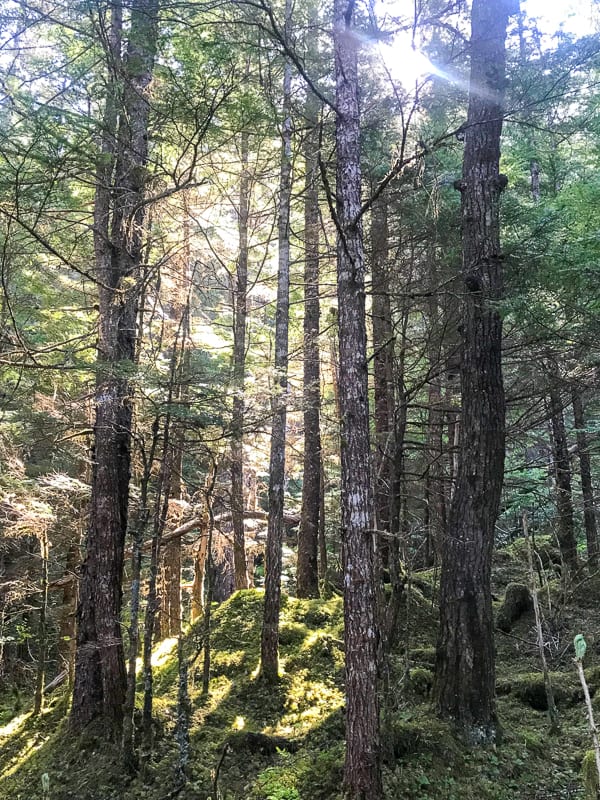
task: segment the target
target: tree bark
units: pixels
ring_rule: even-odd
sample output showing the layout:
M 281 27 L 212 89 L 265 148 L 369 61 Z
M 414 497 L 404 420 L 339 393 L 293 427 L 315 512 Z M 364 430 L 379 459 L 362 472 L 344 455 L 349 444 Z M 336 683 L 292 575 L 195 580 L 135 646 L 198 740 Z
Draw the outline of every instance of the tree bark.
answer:
M 505 41 L 508 18 L 515 10 L 512 1 L 474 0 L 472 8 L 471 65 L 468 118 L 466 126 L 462 179 L 458 185 L 462 195 L 463 278 L 464 284 L 461 375 L 462 405 L 459 441 L 459 460 L 455 491 L 451 502 L 442 567 L 435 692 L 439 715 L 453 722 L 462 736 L 471 744 L 494 742 L 498 728 L 495 705 L 495 662 L 490 578 L 495 524 L 499 511 L 505 452 L 505 403 L 501 363 L 502 321 L 496 305 L 502 296 L 502 257 L 500 247 L 499 199 L 507 179 L 499 174 L 499 165 L 505 83 Z
M 248 164 L 249 134 L 245 129 L 241 135 L 241 167 L 238 222 L 239 248 L 235 279 L 233 345 L 233 382 L 234 386 L 231 449 L 231 501 L 233 530 L 234 584 L 236 589 L 248 589 L 248 578 L 245 545 L 243 476 L 244 389 L 245 377 L 248 267 L 248 230 L 251 184 Z
M 275 332 L 275 378 L 272 403 L 272 422 L 268 497 L 269 513 L 265 559 L 265 597 L 261 643 L 261 675 L 267 683 L 275 683 L 278 679 L 278 653 L 283 523 L 285 466 L 285 438 L 287 413 L 288 359 L 290 236 L 289 224 L 292 182 L 291 146 L 292 142 L 291 99 L 291 65 L 286 61 L 284 68 L 282 136 L 278 230 L 278 277 Z M 285 34 L 288 41 L 291 33 L 292 0 L 285 0 Z
M 319 593 L 318 550 L 321 481 L 320 390 L 320 361 L 319 338 L 320 307 L 319 296 L 319 229 L 320 223 L 318 181 L 319 166 L 318 161 L 319 139 L 317 100 L 309 93 L 306 104 L 308 131 L 305 140 L 305 150 L 304 243 L 305 250 L 303 346 L 304 368 L 303 399 L 304 433 L 304 450 L 301 519 L 298 537 L 297 593 L 300 598 L 317 597 Z
M 578 386 L 572 385 L 572 401 L 580 469 L 581 485 L 583 501 L 584 524 L 586 536 L 588 563 L 590 570 L 596 570 L 598 566 L 598 539 L 593 488 L 591 474 L 591 466 L 588 437 L 586 433 L 585 415 L 581 391 Z
M 132 7 L 129 39 L 126 57 L 121 61 L 122 8 L 114 4 L 106 49 L 111 74 L 103 124 L 101 152 L 98 161 L 94 215 L 94 240 L 96 271 L 99 282 L 99 311 L 94 458 L 87 551 L 81 574 L 73 706 L 70 719 L 73 730 L 80 730 L 95 718 L 101 717 L 106 736 L 118 739 L 121 731 L 125 685 L 125 663 L 120 621 L 124 549 L 129 497 L 132 390 L 129 379 L 135 357 L 136 327 L 144 219 L 145 168 L 148 150 L 148 87 L 152 77 L 157 35 L 157 0 L 136 0 Z
M 560 392 L 554 384 L 550 389 L 549 395 L 552 433 L 552 443 L 556 489 L 557 525 L 557 537 L 562 557 L 567 568 L 572 571 L 577 570 L 577 548 L 575 536 L 569 451 L 564 420 L 563 407 Z M 553 375 L 557 375 L 557 370 L 552 366 Z
M 344 793 L 347 800 L 378 800 L 383 796 L 380 759 L 379 714 L 377 675 L 378 632 L 374 568 L 373 513 L 370 454 L 367 344 L 365 306 L 363 232 L 359 214 L 361 207 L 360 123 L 357 49 L 358 38 L 353 28 L 354 1 L 334 0 L 334 38 L 336 93 L 336 145 L 337 149 L 336 194 L 339 361 L 341 428 L 341 478 L 342 556 L 344 580 L 346 731 L 346 754 L 344 772 Z

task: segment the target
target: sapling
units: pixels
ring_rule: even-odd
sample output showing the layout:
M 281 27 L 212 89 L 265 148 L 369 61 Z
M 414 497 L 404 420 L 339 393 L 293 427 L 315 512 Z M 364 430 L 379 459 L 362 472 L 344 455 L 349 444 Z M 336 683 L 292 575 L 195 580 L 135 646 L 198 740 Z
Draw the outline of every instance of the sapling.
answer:
M 43 800 L 49 800 L 50 796 L 50 778 L 48 773 L 43 773 L 41 777 L 42 791 L 42 796 Z
M 596 767 L 600 782 L 600 742 L 598 736 L 598 732 L 595 724 L 591 699 L 583 667 L 583 660 L 586 652 L 587 646 L 584 636 L 579 634 L 574 637 L 575 658 L 573 659 L 578 671 L 580 681 L 583 689 L 586 706 L 587 708 L 588 720 L 593 743 Z
M 527 513 L 524 509 L 522 512 L 522 520 L 523 530 L 527 545 L 530 589 L 532 597 L 535 618 L 537 639 L 538 646 L 543 673 L 547 704 L 550 723 L 552 733 L 556 733 L 559 728 L 559 720 L 558 711 L 555 702 L 552 684 L 546 658 L 542 622 L 542 614 L 539 603 L 537 587 L 533 563 L 533 550 L 528 525 Z

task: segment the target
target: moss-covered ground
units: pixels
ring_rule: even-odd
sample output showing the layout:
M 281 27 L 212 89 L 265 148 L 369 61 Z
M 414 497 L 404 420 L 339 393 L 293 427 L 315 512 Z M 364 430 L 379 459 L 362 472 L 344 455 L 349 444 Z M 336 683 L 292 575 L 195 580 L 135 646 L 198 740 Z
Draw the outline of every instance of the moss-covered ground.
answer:
M 600 686 L 600 621 L 597 610 L 600 599 L 600 580 L 580 577 L 566 588 L 556 575 L 542 596 L 546 619 L 545 640 L 561 725 L 559 733 L 550 734 L 532 614 L 527 612 L 508 633 L 497 633 L 498 673 L 498 711 L 504 734 L 495 749 L 467 750 L 434 714 L 430 695 L 433 676 L 437 611 L 434 573 L 416 574 L 402 618 L 398 646 L 391 658 L 387 695 L 388 707 L 383 717 L 385 797 L 419 800 L 533 800 L 583 797 L 581 766 L 590 741 L 582 693 L 572 661 L 573 634 L 583 632 L 589 642 L 586 669 L 592 693 Z M 281 682 L 275 690 L 257 678 L 262 602 L 261 592 L 239 592 L 214 611 L 211 682 L 208 698 L 201 694 L 201 657 L 190 667 L 189 686 L 192 707 L 189 782 L 177 797 L 200 800 L 340 800 L 344 745 L 342 607 L 339 596 L 325 601 L 284 600 L 281 623 Z M 176 642 L 166 642 L 156 654 L 155 685 L 155 740 L 152 758 L 142 778 L 125 773 L 117 746 L 107 745 L 94 729 L 79 738 L 71 735 L 66 724 L 67 696 L 51 695 L 45 714 L 35 720 L 13 693 L 0 699 L 0 799 L 5 800 L 167 800 L 176 788 L 178 749 L 175 737 L 178 686 Z M 517 546 L 500 552 L 494 576 L 494 592 L 500 605 L 507 583 L 526 580 L 523 549 Z M 189 659 L 197 650 L 198 631 L 193 628 L 187 633 L 186 652 Z M 43 794 L 42 777 L 49 775 L 49 794 Z

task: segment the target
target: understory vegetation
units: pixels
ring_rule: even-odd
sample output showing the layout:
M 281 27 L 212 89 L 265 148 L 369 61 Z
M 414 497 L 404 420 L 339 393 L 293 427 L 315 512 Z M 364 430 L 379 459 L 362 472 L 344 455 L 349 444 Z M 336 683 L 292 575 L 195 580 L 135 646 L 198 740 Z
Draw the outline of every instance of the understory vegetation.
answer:
M 391 655 L 388 688 L 392 699 L 383 722 L 384 782 L 388 796 L 425 800 L 498 800 L 585 797 L 582 765 L 591 745 L 581 687 L 572 660 L 572 636 L 583 630 L 587 637 L 586 676 L 593 695 L 600 687 L 600 621 L 596 612 L 600 597 L 600 579 L 581 575 L 566 587 L 558 576 L 552 574 L 545 597 L 545 642 L 560 719 L 560 732 L 551 734 L 532 611 L 524 613 L 505 634 L 497 630 L 497 704 L 503 736 L 493 749 L 468 749 L 457 740 L 450 726 L 436 718 L 431 701 L 436 636 L 435 575 L 431 570 L 413 575 L 401 613 L 399 644 Z M 189 682 L 191 711 L 189 779 L 184 796 L 193 800 L 335 800 L 340 799 L 344 751 L 343 638 L 342 599 L 336 595 L 327 600 L 300 600 L 284 596 L 280 633 L 282 679 L 274 689 L 257 677 L 263 595 L 258 589 L 238 592 L 214 610 L 210 694 L 202 695 L 201 629 L 193 625 L 185 634 L 185 654 L 190 663 Z M 178 747 L 174 737 L 178 700 L 177 641 L 171 638 L 155 648 L 154 747 L 151 761 L 137 778 L 124 774 L 120 749 L 111 745 L 92 727 L 81 736 L 70 736 L 66 718 L 68 698 L 60 689 L 49 697 L 46 711 L 33 720 L 29 702 L 13 692 L 2 695 L 0 739 L 0 797 L 15 800 L 101 800 L 164 800 L 177 786 Z M 497 615 L 507 586 L 527 580 L 526 556 L 520 542 L 497 551 L 493 585 Z M 42 775 L 50 777 L 49 794 L 43 794 Z M 552 545 L 541 538 L 539 550 L 552 553 Z

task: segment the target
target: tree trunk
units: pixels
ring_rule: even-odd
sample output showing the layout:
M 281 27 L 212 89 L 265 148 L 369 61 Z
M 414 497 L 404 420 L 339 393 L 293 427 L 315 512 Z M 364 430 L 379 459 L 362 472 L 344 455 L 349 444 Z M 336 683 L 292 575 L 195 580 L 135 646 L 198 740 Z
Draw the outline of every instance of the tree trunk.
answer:
M 204 606 L 204 589 L 206 566 L 209 552 L 208 541 L 209 537 L 208 530 L 209 517 L 208 512 L 206 505 L 199 526 L 201 534 L 195 553 L 194 562 L 194 573 L 191 602 L 191 622 L 195 622 L 203 614 Z
M 172 389 L 176 403 L 183 408 L 189 397 L 190 365 L 190 295 L 192 282 L 189 207 L 187 195 L 183 195 L 183 241 L 182 256 L 176 266 L 176 274 L 172 308 L 174 331 L 172 345 L 174 356 L 171 381 L 174 385 Z M 160 611 L 157 621 L 157 638 L 180 637 L 182 615 L 181 604 L 181 538 L 164 542 L 161 552 L 161 572 Z M 169 498 L 174 501 L 181 500 L 184 492 L 183 475 L 183 462 L 185 447 L 185 422 L 175 419 L 172 426 L 171 465 L 170 473 Z M 168 524 L 176 528 L 180 521 L 177 514 L 178 505 L 175 501 L 169 512 Z
M 233 530 L 234 584 L 236 589 L 248 589 L 248 580 L 245 543 L 243 475 L 244 390 L 245 376 L 247 304 L 248 263 L 248 230 L 251 183 L 248 165 L 249 135 L 247 131 L 241 133 L 241 169 L 238 220 L 239 249 L 236 273 L 236 283 L 233 295 L 234 307 L 233 352 L 233 380 L 234 388 L 231 445 L 231 501 Z
M 45 529 L 41 532 L 40 543 L 41 570 L 40 585 L 41 592 L 38 631 L 38 654 L 37 677 L 33 711 L 34 715 L 40 714 L 43 707 L 47 654 L 48 649 L 47 632 L 48 586 L 48 554 L 49 546 L 47 533 Z
M 157 0 L 136 0 L 132 6 L 128 50 L 121 68 L 121 44 L 122 12 L 119 4 L 113 6 L 107 54 L 112 75 L 109 85 L 97 175 L 94 217 L 94 239 L 96 271 L 99 281 L 99 311 L 94 459 L 87 550 L 81 573 L 75 677 L 71 723 L 73 730 L 80 730 L 94 718 L 101 717 L 108 738 L 120 738 L 125 690 L 125 664 L 120 622 L 123 562 L 129 496 L 132 389 L 129 379 L 135 356 L 136 327 L 145 207 L 143 203 L 148 145 L 148 87 L 152 78 L 157 32 Z
M 577 560 L 577 548 L 575 536 L 571 480 L 571 470 L 568 443 L 566 434 L 561 396 L 558 389 L 555 385 L 550 388 L 549 393 L 556 492 L 557 520 L 557 536 L 561 554 L 565 564 L 569 570 L 576 570 L 578 565 Z M 553 373 L 557 371 L 552 367 Z
M 272 422 L 268 495 L 269 513 L 265 559 L 265 597 L 261 644 L 261 675 L 268 684 L 278 681 L 278 652 L 283 521 L 285 465 L 285 439 L 287 408 L 287 385 L 288 359 L 290 235 L 289 226 L 292 180 L 291 144 L 292 140 L 291 101 L 291 67 L 287 60 L 284 69 L 282 141 L 278 230 L 278 277 L 275 330 L 275 378 L 272 405 L 273 411 Z M 288 41 L 291 33 L 292 0 L 285 0 L 285 30 Z
M 581 391 L 578 386 L 572 385 L 572 402 L 577 441 L 583 502 L 584 524 L 587 544 L 588 564 L 590 570 L 596 570 L 598 566 L 598 545 L 597 526 L 591 472 L 591 465 L 588 438 L 585 429 L 585 415 Z
M 78 582 L 74 577 L 80 558 L 79 542 L 72 542 L 67 551 L 64 576 L 70 579 L 64 584 L 61 603 L 61 616 L 59 630 L 59 657 L 63 667 L 68 670 L 68 685 L 72 690 L 74 677 L 75 637 L 75 615 L 77 602 Z
M 320 471 L 321 452 L 320 419 L 320 361 L 319 338 L 320 305 L 319 298 L 319 229 L 320 223 L 318 181 L 318 166 L 319 133 L 316 100 L 310 93 L 306 105 L 306 110 L 309 128 L 305 140 L 305 167 L 306 171 L 304 205 L 304 239 L 305 255 L 304 288 L 305 297 L 303 353 L 304 359 L 303 406 L 304 422 L 304 453 L 301 521 L 298 536 L 297 595 L 302 598 L 317 597 L 319 592 L 318 549 L 321 479 Z
M 131 573 L 131 593 L 129 631 L 129 650 L 127 664 L 126 692 L 125 696 L 123 722 L 122 753 L 124 766 L 132 775 L 136 770 L 138 765 L 134 745 L 134 721 L 137 675 L 137 660 L 140 642 L 140 608 L 142 557 L 144 539 L 150 515 L 148 503 L 148 489 L 154 465 L 154 459 L 159 437 L 159 420 L 156 416 L 152 426 L 152 435 L 149 451 L 142 449 L 141 454 L 144 468 L 140 484 L 140 492 L 139 509 L 132 536 Z
M 497 731 L 495 703 L 495 662 L 490 578 L 495 524 L 499 511 L 505 452 L 505 403 L 501 365 L 502 321 L 496 305 L 502 296 L 502 258 L 500 249 L 499 200 L 507 179 L 498 173 L 505 83 L 505 39 L 509 15 L 517 10 L 510 1 L 474 0 L 472 8 L 471 67 L 468 117 L 466 126 L 462 181 L 458 184 L 462 197 L 463 275 L 464 284 L 461 375 L 462 405 L 459 441 L 459 462 L 443 554 L 435 692 L 439 714 L 452 721 L 469 744 L 494 742 Z
M 339 361 L 341 428 L 341 494 L 345 640 L 346 754 L 344 773 L 344 793 L 347 800 L 378 800 L 383 796 L 380 759 L 379 714 L 377 675 L 377 610 L 374 569 L 373 514 L 370 455 L 367 340 L 366 333 L 363 236 L 361 218 L 360 118 L 357 53 L 358 39 L 353 28 L 354 1 L 334 0 L 334 37 L 336 92 L 336 136 L 337 158 L 336 176 L 337 256 L 339 341 Z
M 142 669 L 144 681 L 144 694 L 142 718 L 142 727 L 144 746 L 142 761 L 143 765 L 147 764 L 150 758 L 153 746 L 152 727 L 153 686 L 152 649 L 154 638 L 154 625 L 159 606 L 157 590 L 161 541 L 167 519 L 172 465 L 171 461 L 172 453 L 170 444 L 171 426 L 170 416 L 167 412 L 165 419 L 162 446 L 162 458 L 159 476 L 157 481 L 153 523 L 152 545 L 148 581 L 148 585 L 144 623 L 144 633 L 142 653 Z M 168 396 L 167 408 L 172 401 L 172 397 Z
M 394 340 L 391 311 L 388 266 L 388 218 L 387 199 L 379 198 L 373 206 L 371 223 L 372 271 L 373 294 L 372 305 L 375 426 L 375 514 L 377 530 L 390 531 L 390 508 L 391 456 L 393 433 L 394 401 L 393 394 L 393 360 Z

